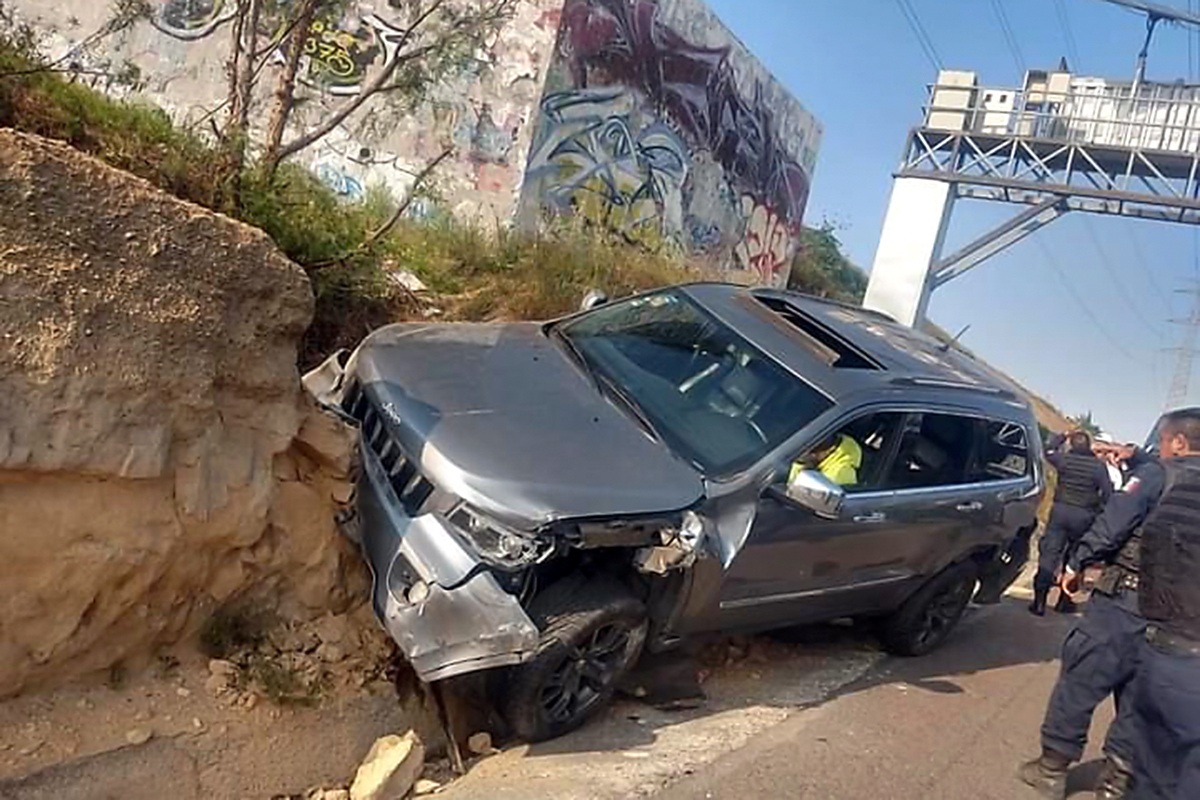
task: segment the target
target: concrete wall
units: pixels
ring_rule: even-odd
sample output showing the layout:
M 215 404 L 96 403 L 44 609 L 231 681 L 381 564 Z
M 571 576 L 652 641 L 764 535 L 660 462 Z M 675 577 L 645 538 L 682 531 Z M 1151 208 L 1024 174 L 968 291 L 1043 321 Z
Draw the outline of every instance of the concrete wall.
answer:
M 566 0 L 538 117 L 521 199 L 520 220 L 528 226 L 547 213 L 576 214 L 619 230 L 632 241 L 671 242 L 710 267 L 741 270 L 750 281 L 783 284 L 797 240 L 822 131 L 818 122 L 786 91 L 704 5 L 696 0 Z
M 441 166 L 435 183 L 443 210 L 489 222 L 509 220 L 519 192 L 534 112 L 559 21 L 562 0 L 521 0 L 516 15 L 472 65 L 432 88 L 415 108 L 398 93 L 378 95 L 321 142 L 296 156 L 343 196 L 359 199 L 376 183 L 387 187 L 397 196 L 403 196 L 415 172 L 453 142 L 456 156 Z M 88 40 L 111 16 L 111 4 L 105 0 L 5 0 L 5 5 L 41 32 L 46 54 L 82 68 L 84 78 L 115 94 L 144 98 L 168 110 L 179 122 L 203 124 L 227 96 L 226 62 L 230 48 L 232 0 L 151 0 L 154 19 L 89 45 Z M 341 104 L 396 51 L 392 43 L 407 17 L 403 0 L 347 1 L 337 16 L 315 22 L 314 50 L 302 69 L 304 101 L 294 118 L 298 129 L 317 124 Z M 261 135 L 277 65 L 270 66 L 263 79 L 254 123 Z M 118 78 L 97 77 L 86 72 L 110 72 Z M 273 30 L 270 18 L 263 23 L 264 32 Z M 417 204 L 417 214 L 431 211 Z
M 491 223 L 518 221 L 532 227 L 545 217 L 572 213 L 617 229 L 633 241 L 675 244 L 706 267 L 741 270 L 739 277 L 763 283 L 783 284 L 798 237 L 822 128 L 699 0 L 521 0 L 515 17 L 471 66 L 440 83 L 415 108 L 399 94 L 381 94 L 298 158 L 341 195 L 359 199 L 376 183 L 402 196 L 419 168 L 453 142 L 456 155 L 439 169 L 435 185 L 442 210 Z M 44 50 L 112 93 L 145 98 L 167 109 L 180 121 L 205 128 L 226 97 L 231 12 L 237 0 L 152 0 L 153 19 L 95 42 L 90 39 L 112 14 L 104 0 L 6 0 L 5 4 L 44 34 Z M 297 130 L 319 124 L 388 61 L 406 16 L 407 0 L 346 0 L 337 15 L 315 23 L 312 51 L 302 68 L 304 101 L 293 119 Z M 263 77 L 255 122 L 261 135 L 277 64 Z M 417 204 L 416 215 L 433 213 L 431 206 Z

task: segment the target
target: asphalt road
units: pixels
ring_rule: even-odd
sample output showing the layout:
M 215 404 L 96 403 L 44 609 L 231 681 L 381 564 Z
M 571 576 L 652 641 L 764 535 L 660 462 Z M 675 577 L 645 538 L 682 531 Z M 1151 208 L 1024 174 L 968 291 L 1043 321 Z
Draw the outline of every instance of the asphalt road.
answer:
M 1038 728 L 1058 670 L 1057 654 L 1070 620 L 1052 614 L 1043 620 L 1029 616 L 1022 601 L 1008 598 L 1001 606 L 978 610 L 940 651 L 920 659 L 886 659 L 858 680 L 808 709 L 800 710 L 737 749 L 654 795 L 657 800 L 747 800 L 751 798 L 812 798 L 816 800 L 854 800 L 885 797 L 891 800 L 1034 800 L 1036 794 L 1015 779 L 1016 765 L 1038 753 Z M 1112 716 L 1107 703 L 1097 715 L 1088 754 L 1073 774 L 1068 789 L 1072 796 L 1085 797 L 1100 765 L 1097 743 Z

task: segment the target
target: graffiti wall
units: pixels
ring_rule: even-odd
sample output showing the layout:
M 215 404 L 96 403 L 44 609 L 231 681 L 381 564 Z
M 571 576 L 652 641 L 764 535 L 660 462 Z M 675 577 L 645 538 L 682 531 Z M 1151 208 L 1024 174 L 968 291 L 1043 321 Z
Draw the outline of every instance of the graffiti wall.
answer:
M 328 185 L 347 199 L 360 199 L 379 185 L 402 197 L 422 166 L 452 144 L 455 155 L 440 167 L 435 180 L 436 200 L 412 206 L 418 216 L 446 212 L 491 223 L 509 221 L 520 191 L 532 125 L 559 22 L 562 0 L 521 0 L 514 18 L 487 47 L 414 104 L 402 93 L 380 93 L 323 140 L 297 156 Z M 46 54 L 75 65 L 85 75 L 127 74 L 128 81 L 88 78 L 114 94 L 145 98 L 167 109 L 177 120 L 207 130 L 207 120 L 221 109 L 228 92 L 227 64 L 236 0 L 150 0 L 151 18 L 92 45 L 88 40 L 110 17 L 112 4 L 106 0 L 4 0 L 4 4 L 43 34 Z M 396 56 L 404 31 L 410 0 L 342 0 L 313 22 L 299 71 L 303 97 L 294 116 L 296 134 L 325 120 Z M 292 0 L 273 0 L 259 32 L 267 45 L 281 32 Z M 269 74 L 261 82 L 254 124 L 262 136 L 275 76 Z M 280 53 L 270 68 L 283 67 Z
M 698 0 L 520 0 L 515 17 L 485 49 L 413 103 L 402 92 L 378 94 L 325 138 L 296 157 L 338 194 L 350 200 L 362 199 L 378 186 L 403 196 L 421 167 L 451 145 L 455 154 L 438 169 L 434 197 L 411 207 L 418 217 L 449 213 L 498 225 L 514 220 L 531 227 L 550 217 L 568 215 L 608 227 L 636 243 L 677 248 L 705 266 L 740 273 L 732 277 L 770 284 L 783 283 L 797 242 L 822 128 Z M 4 0 L 4 6 L 41 32 L 46 54 L 112 94 L 148 99 L 203 132 L 221 112 L 228 93 L 227 65 L 236 0 L 149 0 L 151 18 L 117 34 L 95 39 L 113 12 L 105 0 Z M 321 124 L 396 57 L 413 0 L 340 0 L 314 20 L 300 66 L 301 100 L 293 116 L 293 135 Z M 283 33 L 293 0 L 271 0 L 259 31 L 267 47 Z M 275 76 L 268 74 L 260 83 L 253 133 L 262 135 Z M 280 70 L 283 58 L 279 53 L 267 68 Z
M 783 284 L 800 231 L 821 133 L 820 126 L 698 0 L 566 0 L 533 136 L 520 205 L 521 223 L 533 226 L 548 216 L 571 215 L 612 228 L 633 241 L 672 245 L 716 268 L 739 271 L 755 283 Z

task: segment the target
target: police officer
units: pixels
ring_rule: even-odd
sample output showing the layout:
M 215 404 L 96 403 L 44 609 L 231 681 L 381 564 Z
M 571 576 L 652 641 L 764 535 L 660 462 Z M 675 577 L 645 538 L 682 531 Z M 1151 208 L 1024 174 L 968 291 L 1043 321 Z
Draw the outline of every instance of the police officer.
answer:
M 1039 616 L 1044 615 L 1049 591 L 1054 585 L 1068 550 L 1091 525 L 1098 511 L 1104 506 L 1113 490 L 1105 464 L 1092 453 L 1090 437 L 1085 432 L 1077 431 L 1065 437 L 1060 434 L 1051 441 L 1046 458 L 1057 470 L 1057 484 L 1053 507 L 1039 546 L 1039 560 L 1034 582 L 1034 597 L 1029 610 Z M 1070 610 L 1070 601 L 1063 595 L 1057 610 Z M 1069 451 L 1063 452 L 1061 448 L 1065 440 L 1070 442 Z
M 1130 797 L 1139 800 L 1194 800 L 1200 797 L 1200 408 L 1189 408 L 1165 414 L 1158 426 L 1158 449 L 1167 471 L 1167 485 L 1161 501 L 1144 526 L 1141 538 L 1140 609 L 1148 624 L 1132 692 L 1136 731 L 1138 735 L 1134 782 Z
M 1165 480 L 1164 469 L 1153 456 L 1136 449 L 1125 461 L 1132 470 L 1121 492 L 1114 494 L 1099 517 L 1079 541 L 1065 568 L 1060 587 L 1067 593 L 1075 591 L 1082 571 L 1091 566 L 1104 565 L 1085 613 L 1070 632 L 1063 645 L 1060 675 L 1050 698 L 1041 732 L 1042 756 L 1021 766 L 1021 778 L 1046 796 L 1060 800 L 1064 797 L 1068 767 L 1082 757 L 1095 708 L 1112 693 L 1118 713 L 1107 734 L 1104 749 L 1106 763 L 1095 793 L 1097 800 L 1118 800 L 1127 794 L 1136 748 L 1132 706 L 1128 690 L 1134 675 L 1146 623 L 1137 610 L 1138 546 L 1140 527 L 1161 496 Z

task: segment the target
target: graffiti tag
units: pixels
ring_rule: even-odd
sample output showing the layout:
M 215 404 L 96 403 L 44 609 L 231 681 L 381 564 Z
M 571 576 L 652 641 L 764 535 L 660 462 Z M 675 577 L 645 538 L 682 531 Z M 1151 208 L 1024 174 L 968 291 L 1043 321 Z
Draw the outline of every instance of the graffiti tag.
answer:
M 173 37 L 185 40 L 196 40 L 208 36 L 221 25 L 237 15 L 236 3 L 223 0 L 167 0 L 161 3 L 151 18 L 152 24 L 159 30 Z
M 778 285 L 785 281 L 793 247 L 793 238 L 785 222 L 769 208 L 756 202 L 752 197 L 747 196 L 742 198 L 742 206 L 745 217 L 745 232 L 742 240 L 734 250 L 735 255 L 744 268 L 755 272 L 762 283 L 770 285 Z
M 682 228 L 681 190 L 687 174 L 688 157 L 685 145 L 675 132 L 660 122 L 638 125 L 630 97 L 625 92 L 608 89 L 560 92 L 545 96 L 542 102 L 542 119 L 530 159 L 525 181 L 535 183 L 543 203 L 560 212 L 571 212 L 589 221 L 606 226 L 631 240 L 653 245 Z
M 339 196 L 354 201 L 361 201 L 365 196 L 365 191 L 360 181 L 342 169 L 334 165 L 326 163 L 317 164 L 316 171 L 317 178 Z
M 375 68 L 386 68 L 397 56 L 405 34 L 377 15 L 371 13 L 352 28 L 347 27 L 347 20 L 340 23 L 329 20 L 315 20 L 305 43 L 304 58 L 306 63 L 304 82 L 312 87 L 333 95 L 355 95 L 362 91 L 368 75 Z
M 802 165 L 786 151 L 772 110 L 762 97 L 761 85 L 757 85 L 751 98 L 742 95 L 729 59 L 731 47 L 709 48 L 693 44 L 660 20 L 658 0 L 568 0 L 563 12 L 564 34 L 560 41 L 560 53 L 568 62 L 574 84 L 581 89 L 598 84 L 621 85 L 641 91 L 658 114 L 671 120 L 686 136 L 694 148 L 710 151 L 740 192 L 773 209 L 792 236 L 798 236 L 810 182 Z

